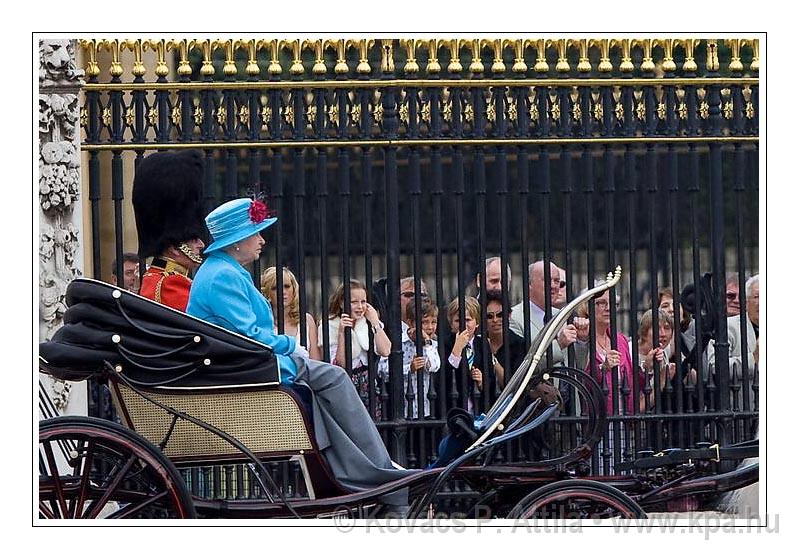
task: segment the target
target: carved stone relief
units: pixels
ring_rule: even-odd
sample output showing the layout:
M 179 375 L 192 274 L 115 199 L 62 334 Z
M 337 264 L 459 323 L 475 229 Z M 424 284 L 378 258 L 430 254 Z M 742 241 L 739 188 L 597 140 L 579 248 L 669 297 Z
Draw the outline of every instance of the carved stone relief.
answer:
M 75 40 L 59 39 L 46 39 L 40 41 L 39 47 L 40 55 L 40 62 L 39 75 L 40 87 L 63 86 L 61 85 L 71 86 L 80 85 L 79 80 L 84 76 L 84 71 L 76 68 L 75 45 Z
M 79 93 L 83 71 L 76 67 L 75 50 L 76 42 L 62 39 L 47 39 L 39 41 L 40 59 L 39 84 L 39 170 L 40 234 L 39 241 L 40 341 L 50 338 L 61 324 L 66 307 L 65 298 L 66 287 L 73 278 L 82 274 L 80 267 L 82 256 L 80 241 L 81 210 L 80 199 Z M 48 378 L 51 398 L 58 409 L 64 411 L 70 402 L 71 383 Z

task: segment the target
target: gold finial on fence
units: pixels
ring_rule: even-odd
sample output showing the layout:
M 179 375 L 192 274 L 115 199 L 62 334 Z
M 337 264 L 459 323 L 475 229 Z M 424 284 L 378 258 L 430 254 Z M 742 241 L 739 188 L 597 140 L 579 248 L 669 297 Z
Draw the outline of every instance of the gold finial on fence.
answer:
M 102 40 L 100 44 L 101 49 L 107 50 L 110 52 L 112 59 L 110 69 L 110 73 L 112 77 L 120 77 L 123 73 L 123 68 L 120 62 L 120 41 L 116 39 L 112 40 Z
M 740 48 L 743 44 L 743 40 L 737 39 L 727 39 L 723 42 L 731 49 L 731 58 L 729 66 L 729 71 L 738 73 L 743 71 L 744 67 L 741 61 L 740 52 Z
M 201 76 L 214 76 L 215 71 L 212 60 L 212 41 L 207 39 L 205 40 L 191 40 L 189 44 L 189 49 L 198 48 L 201 50 L 203 59 L 200 71 Z
M 394 64 L 393 47 L 393 39 L 380 39 L 382 57 L 381 55 L 381 72 L 386 73 L 394 73 L 395 68 Z
M 136 40 L 123 40 L 120 46 L 124 50 L 130 50 L 134 56 L 134 62 L 132 70 L 132 74 L 136 77 L 140 77 L 144 75 L 146 71 L 142 58 L 142 41 L 138 39 Z
M 610 59 L 610 39 L 598 39 L 600 40 L 591 39 L 589 42 L 589 47 L 597 47 L 600 52 L 600 58 L 598 66 L 598 71 L 602 73 L 610 73 L 613 69 Z
M 664 52 L 663 60 L 661 66 L 662 70 L 668 73 L 675 72 L 677 68 L 673 58 L 673 51 L 674 39 L 655 39 L 652 43 L 653 47 L 660 46 L 663 48 Z
M 685 53 L 685 60 L 682 69 L 685 72 L 696 72 L 698 68 L 694 58 L 694 48 L 699 42 L 699 40 L 693 39 L 687 39 L 683 40 L 679 39 L 675 41 L 675 45 L 683 46 Z
M 443 43 L 437 39 L 422 40 L 422 43 L 426 45 L 428 50 L 428 62 L 426 66 L 426 72 L 430 74 L 438 74 L 441 70 L 441 66 L 438 60 L 438 52 L 439 46 Z
M 588 39 L 569 39 L 567 42 L 567 49 L 571 46 L 577 48 L 579 53 L 579 61 L 577 67 L 578 72 L 583 73 L 587 73 L 591 71 L 591 66 L 588 55 L 589 43 Z
M 348 40 L 348 44 L 355 46 L 358 50 L 359 54 L 359 63 L 356 68 L 356 72 L 359 74 L 369 74 L 371 70 L 368 59 L 368 49 L 376 43 L 373 39 L 361 39 L 359 40 Z
M 229 39 L 225 40 L 216 40 L 212 41 L 212 51 L 218 49 L 223 49 L 225 61 L 223 68 L 223 72 L 225 76 L 234 76 L 237 74 L 237 70 L 234 59 L 233 52 L 233 40 Z
M 755 72 L 759 72 L 760 67 L 759 46 L 759 40 L 754 38 L 751 42 L 753 52 L 753 56 L 752 61 L 750 67 L 751 71 Z
M 524 48 L 529 45 L 531 41 L 527 40 L 518 39 L 513 41 L 514 54 L 515 56 L 511 72 L 521 74 L 527 72 L 528 68 L 524 59 Z
M 652 54 L 653 40 L 649 39 L 633 39 L 631 42 L 631 47 L 636 46 L 640 46 L 643 51 L 643 59 L 640 68 L 642 72 L 650 73 L 655 71 L 655 65 L 653 61 Z
M 145 49 L 149 49 L 156 53 L 157 61 L 155 70 L 155 74 L 160 78 L 165 77 L 169 74 L 169 69 L 166 63 L 166 40 L 160 39 L 162 40 L 149 40 L 144 42 L 143 45 Z
M 500 39 L 495 39 L 493 40 L 487 40 L 485 44 L 492 49 L 493 55 L 493 60 L 491 68 L 492 73 L 499 74 L 506 72 L 506 66 L 503 60 L 503 52 L 505 47 L 513 45 L 511 41 Z
M 472 40 L 467 40 L 471 61 L 468 67 L 469 72 L 476 74 L 484 72 L 485 68 L 481 60 L 481 51 L 482 41 L 479 39 L 470 39 Z
M 462 39 L 451 39 L 446 41 L 446 43 L 450 50 L 450 61 L 447 68 L 448 72 L 455 73 L 462 72 L 463 68 L 460 62 L 460 48 L 462 43 Z
M 312 67 L 312 74 L 319 76 L 326 74 L 327 68 L 324 61 L 324 41 L 321 39 L 311 40 L 313 39 L 307 39 L 302 41 L 302 49 L 308 49 L 313 52 L 315 61 Z
M 634 66 L 631 57 L 631 39 L 610 39 L 610 48 L 619 47 L 621 51 L 621 56 L 620 71 L 626 73 L 634 72 Z
M 179 58 L 178 69 L 177 71 L 179 76 L 191 76 L 192 70 L 189 60 L 189 39 L 182 39 L 178 40 L 168 40 L 166 44 L 166 50 L 171 51 L 177 50 Z
M 537 55 L 536 59 L 536 63 L 534 67 L 534 71 L 541 73 L 545 73 L 549 71 L 549 66 L 546 59 L 546 49 L 547 43 L 545 39 L 536 39 L 535 46 Z
M 401 48 L 405 50 L 406 58 L 406 62 L 402 70 L 407 74 L 415 74 L 419 72 L 419 66 L 416 57 L 416 47 L 419 41 L 412 39 L 401 39 L 399 42 Z
M 707 58 L 706 69 L 715 72 L 719 70 L 718 45 L 716 40 L 706 40 L 707 48 Z
M 559 39 L 555 40 L 548 40 L 545 46 L 554 46 L 557 51 L 557 56 L 556 71 L 560 73 L 566 73 L 570 71 L 569 63 L 567 59 L 567 43 L 566 39 Z
M 100 69 L 97 63 L 97 40 L 91 39 L 93 40 L 80 40 L 80 45 L 85 51 L 87 60 L 86 67 L 86 75 L 90 77 L 97 77 L 100 73 Z
M 248 59 L 245 71 L 249 76 L 258 76 L 260 73 L 260 69 L 258 65 L 256 51 L 256 40 L 251 39 L 249 40 L 236 40 L 234 43 L 234 49 L 238 49 L 241 48 L 246 50 L 248 55 Z
M 288 50 L 292 59 L 292 63 L 289 69 L 290 74 L 294 76 L 302 75 L 304 72 L 304 68 L 302 64 L 301 51 L 301 43 L 300 39 L 296 39 L 292 40 L 280 40 L 278 44 L 279 46 L 279 50 Z
M 349 70 L 346 60 L 346 55 L 347 41 L 342 39 L 332 40 L 327 39 L 323 41 L 323 50 L 328 49 L 333 49 L 336 54 L 336 63 L 334 67 L 334 73 L 337 75 L 347 74 Z
M 282 68 L 279 61 L 279 40 L 276 39 L 268 40 L 261 39 L 256 42 L 256 49 L 266 48 L 269 52 L 269 56 L 270 62 L 267 69 L 268 74 L 272 76 L 279 75 L 282 73 Z

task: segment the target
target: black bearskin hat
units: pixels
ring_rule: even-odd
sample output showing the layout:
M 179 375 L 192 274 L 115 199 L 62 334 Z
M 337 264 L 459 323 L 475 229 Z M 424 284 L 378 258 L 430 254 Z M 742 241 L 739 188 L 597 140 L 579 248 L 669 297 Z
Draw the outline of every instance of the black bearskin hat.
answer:
M 136 169 L 133 185 L 132 197 L 139 244 L 139 257 L 144 258 L 161 255 L 167 248 L 198 237 L 207 243 L 209 237 L 205 222 L 201 194 L 203 178 L 203 155 L 197 150 L 154 152 L 142 160 Z

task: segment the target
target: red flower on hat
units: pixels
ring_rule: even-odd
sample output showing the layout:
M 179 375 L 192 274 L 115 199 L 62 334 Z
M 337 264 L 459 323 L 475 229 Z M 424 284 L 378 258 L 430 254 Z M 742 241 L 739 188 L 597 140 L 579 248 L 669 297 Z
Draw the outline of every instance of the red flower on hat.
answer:
M 248 212 L 250 220 L 254 223 L 259 223 L 266 219 L 269 213 L 267 205 L 263 202 L 259 200 L 253 200 L 248 208 Z

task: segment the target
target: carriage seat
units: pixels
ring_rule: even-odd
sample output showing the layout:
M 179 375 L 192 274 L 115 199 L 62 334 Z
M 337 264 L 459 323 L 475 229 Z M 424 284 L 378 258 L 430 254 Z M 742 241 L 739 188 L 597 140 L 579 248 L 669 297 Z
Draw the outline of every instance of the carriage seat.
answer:
M 195 389 L 184 391 L 165 389 L 138 390 L 152 400 L 190 415 L 236 438 L 259 458 L 286 457 L 316 452 L 309 416 L 296 392 L 284 386 L 270 388 Z M 243 459 L 244 455 L 230 443 L 192 422 L 180 419 L 171 427 L 173 417 L 167 411 L 144 398 L 128 386 L 111 379 L 110 384 L 114 404 L 123 423 L 156 445 L 163 441 L 168 433 L 163 451 L 173 462 L 180 465 L 226 463 Z

